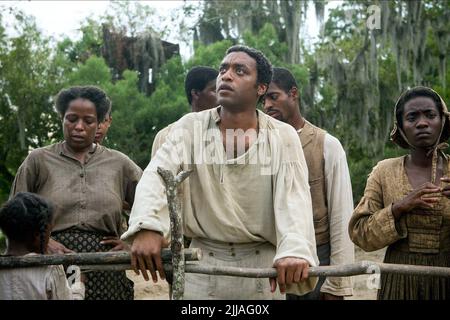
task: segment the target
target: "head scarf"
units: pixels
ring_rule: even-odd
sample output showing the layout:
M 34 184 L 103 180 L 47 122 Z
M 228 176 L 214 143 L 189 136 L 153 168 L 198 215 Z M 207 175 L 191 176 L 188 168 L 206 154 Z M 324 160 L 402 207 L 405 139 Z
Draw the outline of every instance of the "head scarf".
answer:
M 414 149 L 416 148 L 409 142 L 400 126 L 399 125 L 397 119 L 397 109 L 411 99 L 404 101 L 405 96 L 410 95 L 415 92 L 418 92 L 417 97 L 423 96 L 426 97 L 430 95 L 434 96 L 440 100 L 441 104 L 438 108 L 441 107 L 442 119 L 442 124 L 440 133 L 438 138 L 434 145 L 430 147 L 427 155 L 433 154 L 432 163 L 432 169 L 431 182 L 436 183 L 436 173 L 437 169 L 438 153 L 441 153 L 443 157 L 447 159 L 447 155 L 442 151 L 449 146 L 446 142 L 450 136 L 450 114 L 442 97 L 435 91 L 430 88 L 422 86 L 417 86 L 406 91 L 400 96 L 395 105 L 394 112 L 394 125 L 390 135 L 392 141 L 401 147 L 407 149 L 409 148 Z

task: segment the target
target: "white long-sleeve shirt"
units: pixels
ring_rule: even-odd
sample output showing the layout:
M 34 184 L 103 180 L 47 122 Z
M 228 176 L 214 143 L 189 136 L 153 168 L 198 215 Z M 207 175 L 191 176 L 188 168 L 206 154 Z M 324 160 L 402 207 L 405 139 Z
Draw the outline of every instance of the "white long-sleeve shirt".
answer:
M 351 181 L 345 152 L 339 140 L 327 133 L 324 140 L 325 178 L 329 220 L 330 226 L 330 245 L 331 249 L 330 260 L 330 265 L 350 264 L 354 262 L 354 246 L 348 235 L 348 226 L 353 210 L 353 201 Z M 353 294 L 353 285 L 351 277 L 327 277 L 320 291 L 340 296 L 347 296 Z
M 271 242 L 277 249 L 274 260 L 285 257 L 296 257 L 306 259 L 311 266 L 318 266 L 314 231 L 311 199 L 308 182 L 308 171 L 299 139 L 293 128 L 258 111 L 259 131 L 256 141 L 242 155 L 232 159 L 227 158 L 218 124 L 220 120 L 219 107 L 197 113 L 191 113 L 183 117 L 171 128 L 166 140 L 147 167 L 137 187 L 135 199 L 130 218 L 128 231 L 122 235 L 122 239 L 131 240 L 140 229 L 145 229 L 168 233 L 168 220 L 159 214 L 167 204 L 163 180 L 157 173 L 158 167 L 170 170 L 175 174 L 182 170 L 194 169 L 193 173 L 183 184 L 183 193 L 181 197 L 183 212 L 184 232 L 186 236 L 211 239 L 216 241 L 238 243 L 261 242 Z M 312 278 L 298 287 L 301 294 L 313 288 L 317 279 Z

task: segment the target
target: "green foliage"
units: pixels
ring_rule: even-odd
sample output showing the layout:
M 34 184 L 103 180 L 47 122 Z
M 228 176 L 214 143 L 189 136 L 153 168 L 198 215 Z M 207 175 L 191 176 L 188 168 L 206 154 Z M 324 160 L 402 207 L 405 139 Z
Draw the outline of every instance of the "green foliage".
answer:
M 81 39 L 77 41 L 73 41 L 67 37 L 60 41 L 57 46 L 57 50 L 61 53 L 65 55 L 68 60 L 74 63 L 79 62 L 84 62 L 92 55 L 100 56 L 101 52 L 101 47 L 103 43 L 102 34 L 101 22 L 95 20 L 91 18 L 87 18 L 80 27 Z
M 106 145 L 110 147 L 118 150 L 126 154 L 143 168 L 148 164 L 151 144 L 151 140 L 148 139 L 147 134 L 149 127 L 144 127 L 142 131 L 138 126 L 140 120 L 139 117 L 142 111 L 150 105 L 150 99 L 144 94 L 138 91 L 137 86 L 138 80 L 138 76 L 136 72 L 126 70 L 123 75 L 123 79 L 118 81 L 106 90 L 113 103 L 112 112 L 113 122 L 106 140 Z
M 101 87 L 106 90 L 109 85 L 111 85 L 111 75 L 110 71 L 103 58 L 100 58 L 96 56 L 92 56 L 83 64 L 79 64 L 78 68 L 68 75 L 68 85 L 93 85 Z
M 0 44 L 0 119 L 1 126 L 0 135 L 0 201 L 5 200 L 9 191 L 9 186 L 19 165 L 30 149 L 48 144 L 55 140 L 55 134 L 60 130 L 60 121 L 58 115 L 53 111 L 52 98 L 61 87 L 63 83 L 58 67 L 55 63 L 50 39 L 43 37 L 38 30 L 33 18 L 27 16 L 21 12 L 12 10 L 12 14 L 15 21 L 14 28 L 15 36 L 3 38 Z
M 202 65 L 205 66 L 209 66 L 214 68 L 218 68 L 224 56 L 224 54 L 229 47 L 233 45 L 232 41 L 228 40 L 222 40 L 224 41 L 219 41 L 207 46 L 196 43 L 195 48 L 195 53 L 193 57 L 186 63 L 186 69 L 190 69 L 194 66 Z
M 279 41 L 275 28 L 272 24 L 266 23 L 259 31 L 255 36 L 249 31 L 244 32 L 243 37 L 243 42 L 247 45 L 251 47 L 255 48 L 263 52 L 273 65 L 281 65 L 283 61 L 288 49 L 286 43 Z
M 157 16 L 155 18 L 155 10 L 152 8 L 146 5 L 136 1 L 119 1 L 115 0 L 110 2 L 110 6 L 108 12 L 100 18 L 101 21 L 113 27 L 117 31 L 127 34 L 132 37 L 136 36 L 139 33 L 151 31 L 154 31 L 153 26 L 161 24 Z

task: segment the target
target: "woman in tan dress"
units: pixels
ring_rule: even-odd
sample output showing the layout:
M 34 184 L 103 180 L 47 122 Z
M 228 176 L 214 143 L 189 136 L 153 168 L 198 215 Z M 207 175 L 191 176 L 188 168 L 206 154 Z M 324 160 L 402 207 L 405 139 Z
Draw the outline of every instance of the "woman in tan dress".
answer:
M 369 176 L 363 198 L 355 209 L 349 225 L 349 233 L 353 242 L 366 251 L 374 251 L 388 246 L 384 262 L 389 263 L 450 267 L 450 197 L 449 158 L 443 151 L 448 145 L 444 142 L 450 137 L 450 117 L 444 102 L 436 92 L 426 87 L 415 87 L 402 94 L 395 106 L 394 128 L 391 134 L 391 139 L 402 148 L 409 149 L 409 154 L 401 157 L 383 160 L 376 165 Z M 382 274 L 378 299 L 450 299 L 450 279 L 441 277 L 422 277 L 397 274 Z
M 12 187 L 11 196 L 23 190 L 41 195 L 53 203 L 55 207 L 55 219 L 48 247 L 50 253 L 117 251 L 128 249 L 118 237 L 124 232 L 122 215 L 123 203 L 133 204 L 135 188 L 143 171 L 132 160 L 122 153 L 95 143 L 95 136 L 98 128 L 111 108 L 111 102 L 103 90 L 92 86 L 81 86 L 61 90 L 56 100 L 56 108 L 62 117 L 64 141 L 31 151 L 19 168 Z M 133 300 L 133 282 L 127 278 L 124 271 L 99 271 L 86 273 L 86 300 Z

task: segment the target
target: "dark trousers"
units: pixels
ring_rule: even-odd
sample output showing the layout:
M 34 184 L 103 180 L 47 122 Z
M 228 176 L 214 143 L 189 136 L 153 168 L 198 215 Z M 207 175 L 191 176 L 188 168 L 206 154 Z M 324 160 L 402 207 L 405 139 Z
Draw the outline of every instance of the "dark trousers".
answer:
M 319 280 L 314 290 L 302 296 L 291 294 L 286 294 L 286 300 L 319 300 L 320 296 L 320 290 L 326 278 L 327 277 L 319 277 Z M 328 243 L 317 247 L 317 253 L 319 260 L 321 266 L 330 265 L 330 243 Z

